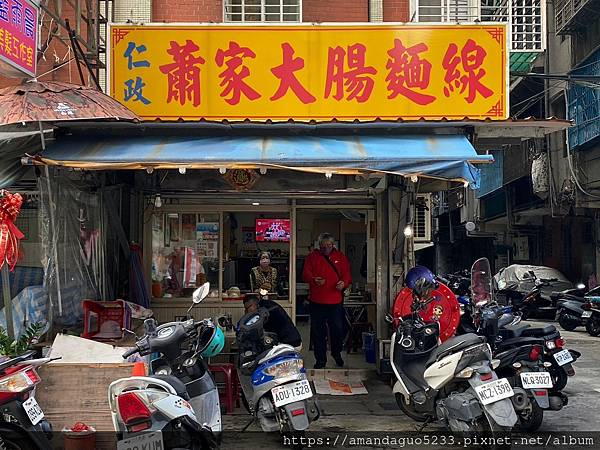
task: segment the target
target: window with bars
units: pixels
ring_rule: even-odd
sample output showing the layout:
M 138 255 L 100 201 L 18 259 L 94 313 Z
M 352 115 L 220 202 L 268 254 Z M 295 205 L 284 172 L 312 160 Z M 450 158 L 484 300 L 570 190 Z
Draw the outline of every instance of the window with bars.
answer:
M 478 3 L 474 0 L 418 0 L 416 4 L 415 19 L 419 22 L 464 22 L 473 21 L 478 18 L 479 14 Z
M 544 51 L 546 47 L 544 32 L 546 0 L 411 0 L 411 20 L 417 22 L 435 22 L 439 23 L 450 22 L 508 22 L 511 30 L 511 51 L 516 52 L 537 52 Z
M 301 0 L 225 0 L 224 5 L 224 18 L 225 22 L 301 22 Z

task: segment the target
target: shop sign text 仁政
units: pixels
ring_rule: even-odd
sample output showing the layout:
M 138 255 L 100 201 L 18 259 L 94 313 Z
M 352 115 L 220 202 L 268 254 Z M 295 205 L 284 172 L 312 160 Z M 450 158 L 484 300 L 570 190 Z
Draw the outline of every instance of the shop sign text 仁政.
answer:
M 20 76 L 24 74 L 35 77 L 36 71 L 38 28 L 38 6 L 29 0 L 0 0 L 0 73 L 10 76 Z
M 111 27 L 110 94 L 144 119 L 268 120 L 281 121 L 290 120 L 391 120 L 487 118 L 498 120 L 505 119 L 508 113 L 506 28 L 502 24 L 491 25 L 405 26 L 268 26 L 245 27 L 223 26 L 138 26 L 116 25 Z

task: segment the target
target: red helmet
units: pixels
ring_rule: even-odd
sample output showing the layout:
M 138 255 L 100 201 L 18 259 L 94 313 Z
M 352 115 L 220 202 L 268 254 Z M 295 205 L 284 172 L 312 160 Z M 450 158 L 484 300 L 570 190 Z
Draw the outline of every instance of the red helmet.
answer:
M 440 328 L 440 340 L 443 342 L 454 335 L 460 321 L 460 308 L 459 303 L 455 295 L 446 285 L 438 282 L 438 287 L 432 291 L 431 295 L 434 299 L 423 310 L 419 312 L 420 317 L 427 323 L 438 321 Z M 413 291 L 405 286 L 395 299 L 392 314 L 395 320 L 401 317 L 408 316 L 412 314 L 411 306 L 413 301 Z M 394 326 L 399 325 L 394 322 Z

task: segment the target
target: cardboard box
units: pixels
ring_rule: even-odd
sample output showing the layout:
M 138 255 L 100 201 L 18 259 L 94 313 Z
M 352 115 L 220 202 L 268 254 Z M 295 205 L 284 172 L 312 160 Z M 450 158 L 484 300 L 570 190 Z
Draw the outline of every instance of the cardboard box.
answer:
M 97 438 L 96 449 L 116 449 L 116 437 L 113 426 L 108 401 L 108 387 L 113 381 L 130 376 L 133 367 L 133 363 L 101 363 L 97 364 L 83 363 L 51 363 L 38 368 L 38 373 L 42 380 L 36 389 L 36 399 L 56 433 L 53 442 L 54 448 L 62 448 L 63 440 L 60 431 L 65 427 L 71 427 L 79 421 L 95 428 L 97 432 Z

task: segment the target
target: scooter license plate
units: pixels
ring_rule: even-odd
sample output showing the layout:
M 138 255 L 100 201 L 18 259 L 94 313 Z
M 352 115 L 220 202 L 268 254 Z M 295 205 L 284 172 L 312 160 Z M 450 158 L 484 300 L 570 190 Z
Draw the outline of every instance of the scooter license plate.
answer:
M 144 433 L 139 435 L 122 440 L 117 442 L 117 450 L 129 450 L 152 449 L 160 449 L 164 448 L 162 434 L 159 430 L 154 432 Z
M 573 361 L 573 357 L 569 351 L 565 349 L 553 355 L 555 359 L 559 366 L 562 366 Z
M 582 314 L 582 318 L 590 318 L 592 315 L 592 311 L 584 311 Z
M 273 396 L 275 406 L 278 407 L 291 403 L 309 398 L 313 396 L 309 381 L 307 380 L 301 380 L 296 382 L 278 386 L 272 389 L 271 392 Z
M 482 404 L 485 405 L 499 401 L 513 396 L 514 392 L 510 384 L 506 378 L 502 378 L 476 387 L 474 388 Z
M 547 372 L 524 372 L 520 374 L 521 381 L 523 389 L 531 389 L 552 388 L 553 385 L 550 374 Z
M 23 403 L 23 407 L 26 413 L 34 426 L 38 424 L 44 417 L 44 414 L 41 408 L 37 402 L 34 397 L 31 397 Z

